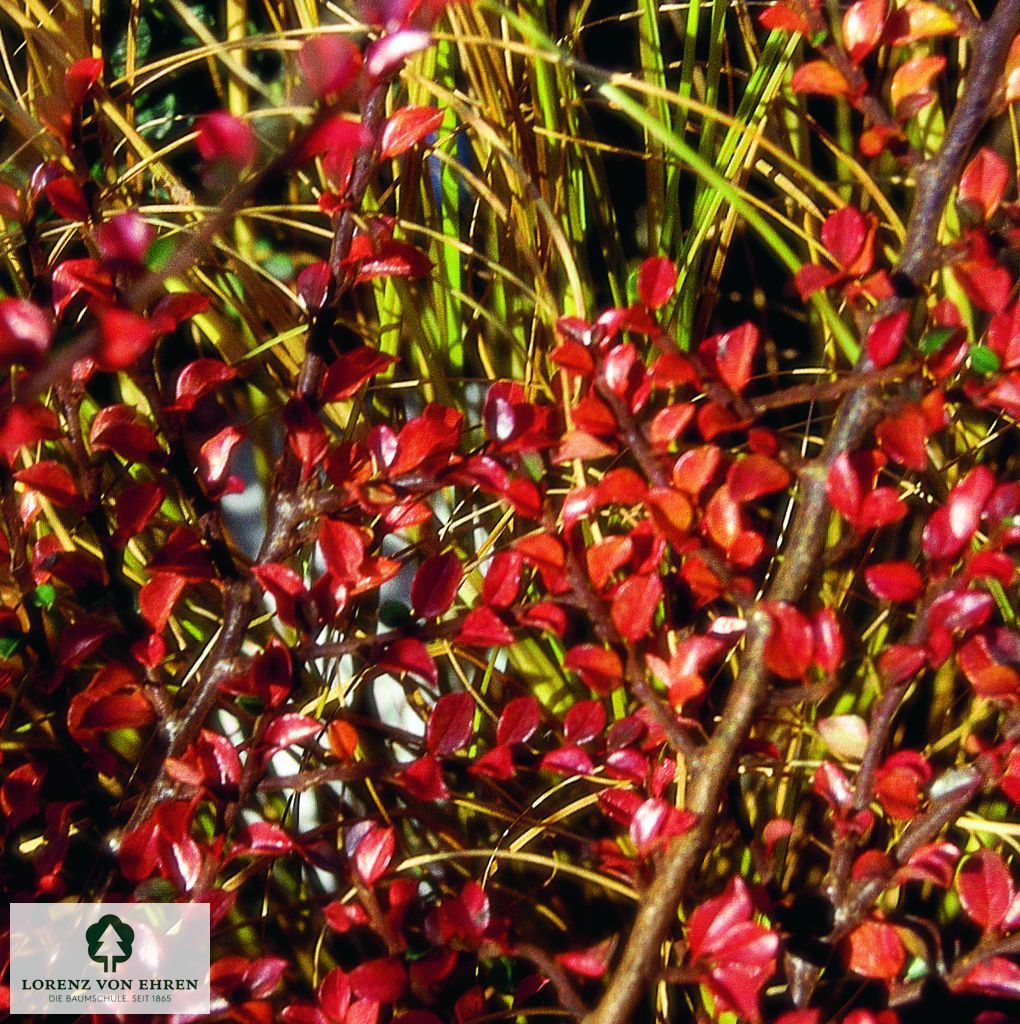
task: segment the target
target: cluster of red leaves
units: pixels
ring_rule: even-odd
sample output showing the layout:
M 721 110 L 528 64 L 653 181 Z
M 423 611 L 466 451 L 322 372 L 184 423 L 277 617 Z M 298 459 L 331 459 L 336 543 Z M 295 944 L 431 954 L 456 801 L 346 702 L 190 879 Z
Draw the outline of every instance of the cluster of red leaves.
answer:
M 478 425 L 438 403 L 383 418 L 357 399 L 395 360 L 367 345 L 332 352 L 316 386 L 266 393 L 284 437 L 266 542 L 250 561 L 228 543 L 220 499 L 245 486 L 234 467 L 260 382 L 195 343 L 187 322 L 207 309 L 203 295 L 158 293 L 139 304 L 153 230 L 136 211 L 98 211 L 84 180 L 55 161 L 0 198 L 38 254 L 40 217 L 76 223 L 87 245 L 45 263 L 28 297 L 0 300 L 0 360 L 7 371 L 0 417 L 6 585 L 18 598 L 2 615 L 4 716 L 44 741 L 4 752 L 0 826 L 9 845 L 32 839 L 7 888 L 35 899 L 86 895 L 80 859 L 107 849 L 106 893 L 210 902 L 214 929 L 214 1013 L 242 1024 L 280 1019 L 300 1024 L 426 1024 L 549 1007 L 553 974 L 594 989 L 613 961 L 622 917 L 605 891 L 637 899 L 671 847 L 698 823 L 683 801 L 687 758 L 713 726 L 752 618 L 769 627 L 763 655 L 778 707 L 813 699 L 819 711 L 803 814 L 783 803 L 801 733 L 771 709 L 745 746 L 710 868 L 686 897 L 670 969 L 707 1007 L 757 1022 L 765 1001 L 776 1024 L 896 1024 L 916 976 L 936 978 L 950 997 L 1020 998 L 1020 968 L 1009 958 L 1020 924 L 1020 900 L 1008 861 L 992 848 L 963 848 L 944 831 L 979 801 L 1020 800 L 1020 637 L 1013 620 L 1020 489 L 969 448 L 953 457 L 952 424 L 1020 416 L 1020 324 L 1010 252 L 1018 243 L 1002 158 L 979 150 L 958 185 L 965 232 L 946 254 L 972 318 L 948 297 L 930 307 L 922 330 L 902 310 L 874 320 L 862 340 L 872 368 L 902 370 L 864 444 L 821 466 L 760 403 L 763 337 L 750 321 L 682 346 L 667 328 L 678 268 L 661 256 L 640 265 L 633 304 L 556 323 L 548 393 L 506 380 L 489 385 Z M 340 109 L 387 85 L 402 61 L 427 45 L 436 5 L 395 3 L 365 12 L 381 34 L 364 52 L 337 34 L 310 39 L 298 57 L 317 117 L 294 141 L 293 167 L 320 158 L 328 186 L 319 205 L 338 226 L 351 208 L 359 155 L 396 160 L 438 128 L 442 112 L 412 105 L 377 123 Z M 313 262 L 294 281 L 295 302 L 313 327 L 338 294 L 380 276 L 421 278 L 432 265 L 378 213 L 351 237 L 339 263 Z M 799 479 L 824 471 L 828 504 L 826 565 L 840 580 L 799 600 L 760 599 Z M 821 237 L 834 268 L 808 264 L 795 280 L 802 297 L 831 288 L 859 311 L 894 295 L 889 273 L 877 266 L 878 221 L 849 205 L 826 218 Z M 896 48 L 957 30 L 944 8 L 914 0 L 896 9 L 858 0 L 844 18 L 845 56 L 858 68 L 880 44 Z M 885 698 L 934 680 L 969 712 L 964 732 L 914 749 L 913 732 L 891 737 Z M 195 145 L 210 168 L 255 166 L 261 145 L 248 123 L 216 111 L 199 121 Z M 71 67 L 49 121 L 72 150 L 103 67 L 85 60 Z M 793 88 L 862 99 L 829 58 L 800 67 Z M 397 728 L 375 705 L 346 698 L 387 684 L 402 688 L 419 728 Z M 896 71 L 892 119 L 912 117 L 934 73 Z M 280 884 L 260 955 L 240 943 L 237 926 Z M 784 0 L 764 15 L 769 26 L 809 33 L 820 5 Z M 451 496 L 492 529 L 493 547 L 447 528 Z M 548 914 L 526 913 L 534 869 L 581 878 L 551 885 Z M 197 607 L 217 608 L 218 638 L 193 644 L 182 627 Z M 826 902 L 823 924 L 802 924 L 801 886 Z M 951 897 L 961 908 L 943 942 L 929 927 Z M 191 355 L 166 375 L 159 361 L 169 337 Z M 540 657 L 560 687 L 537 686 L 522 667 Z M 71 371 L 48 395 L 38 384 L 60 358 Z M 215 682 L 207 707 L 193 704 L 194 675 Z M 841 709 L 827 698 L 839 681 L 861 699 Z M 237 594 L 247 586 L 266 605 L 262 622 Z M 321 935 L 313 957 L 294 957 L 294 942 Z M 311 825 L 291 811 L 299 796 L 317 808 Z M 124 383 L 120 402 L 99 403 L 114 379 Z M 561 791 L 576 801 L 546 813 L 545 801 Z M 321 668 L 336 657 L 340 687 Z M 174 755 L 145 760 L 163 742 Z

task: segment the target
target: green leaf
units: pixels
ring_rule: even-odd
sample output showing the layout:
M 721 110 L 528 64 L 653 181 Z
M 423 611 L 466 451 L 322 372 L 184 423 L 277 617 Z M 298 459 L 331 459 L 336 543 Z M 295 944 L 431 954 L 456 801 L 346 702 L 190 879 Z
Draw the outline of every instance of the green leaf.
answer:
M 1001 366 L 1000 360 L 996 353 L 986 346 L 982 345 L 975 345 L 970 348 L 970 365 L 974 371 L 983 375 L 989 375 L 997 372 Z
M 146 264 L 151 271 L 158 272 L 166 265 L 173 253 L 177 244 L 175 238 L 169 235 L 165 235 L 154 240 L 146 255 Z
M 152 141 L 161 141 L 166 138 L 174 127 L 174 117 L 177 111 L 177 99 L 175 93 L 169 93 L 161 98 L 142 104 L 139 109 L 139 117 L 142 119 L 138 126 L 139 133 Z
M 410 625 L 414 620 L 409 607 L 402 602 L 394 600 L 388 600 L 380 603 L 378 615 L 380 623 L 390 628 L 397 628 Z
M 20 645 L 21 638 L 16 636 L 5 636 L 0 639 L 0 658 L 6 659 L 11 657 L 17 650 Z
M 152 39 L 151 29 L 145 17 L 139 17 L 135 39 L 135 66 L 138 67 L 144 63 L 151 49 Z M 127 28 L 113 46 L 110 56 L 110 67 L 114 76 L 118 78 L 123 77 L 127 70 L 127 45 L 128 33 Z
M 921 353 L 925 355 L 931 355 L 941 350 L 953 335 L 956 331 L 956 328 L 948 327 L 940 327 L 927 332 L 920 342 L 918 347 Z
M 38 586 L 31 597 L 36 605 L 48 611 L 53 607 L 56 599 L 56 591 L 53 584 L 45 583 Z

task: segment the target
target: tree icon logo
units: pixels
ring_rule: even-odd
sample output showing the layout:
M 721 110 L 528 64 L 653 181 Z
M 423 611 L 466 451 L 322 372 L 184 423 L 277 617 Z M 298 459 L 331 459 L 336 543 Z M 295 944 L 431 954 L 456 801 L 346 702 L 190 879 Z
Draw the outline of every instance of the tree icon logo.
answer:
M 131 957 L 134 938 L 134 930 L 117 916 L 112 914 L 106 914 L 86 930 L 89 958 L 103 966 L 105 972 L 116 972 L 118 965 L 127 961 Z

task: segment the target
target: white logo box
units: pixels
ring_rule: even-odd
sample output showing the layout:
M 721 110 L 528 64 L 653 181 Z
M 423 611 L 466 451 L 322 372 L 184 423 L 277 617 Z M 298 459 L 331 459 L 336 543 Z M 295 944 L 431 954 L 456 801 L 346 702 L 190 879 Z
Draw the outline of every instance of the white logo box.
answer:
M 124 903 L 67 904 L 63 903 L 19 903 L 10 905 L 10 1009 L 12 1014 L 209 1014 L 210 927 L 208 904 Z

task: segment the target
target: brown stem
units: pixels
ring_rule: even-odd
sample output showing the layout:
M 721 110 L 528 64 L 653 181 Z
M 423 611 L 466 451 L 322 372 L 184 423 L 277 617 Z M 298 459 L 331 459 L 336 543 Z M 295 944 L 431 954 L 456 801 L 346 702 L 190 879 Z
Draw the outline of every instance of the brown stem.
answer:
M 692 872 L 697 869 L 713 838 L 721 800 L 739 750 L 765 704 L 771 686 L 763 658 L 771 622 L 763 610 L 751 613 L 739 673 L 725 704 L 719 724 L 691 769 L 688 807 L 700 817 L 694 828 L 674 841 L 664 854 L 658 873 L 647 890 L 619 962 L 597 1007 L 584 1018 L 585 1024 L 626 1024 L 651 985 L 658 970 L 661 946 L 676 923 L 677 910 Z M 917 187 L 895 280 L 910 282 L 914 293 L 925 286 L 935 268 L 938 229 L 946 202 L 989 111 L 1011 42 L 1020 29 L 1020 3 L 1003 2 L 975 35 L 974 60 L 962 96 L 951 117 L 938 154 L 918 171 Z M 766 592 L 767 599 L 794 602 L 800 598 L 820 561 L 830 515 L 824 487 L 828 468 L 839 455 L 856 447 L 864 439 L 877 413 L 878 386 L 865 383 L 847 393 L 840 404 L 818 465 L 805 471 L 801 478 L 796 511 L 779 567 Z M 861 374 L 871 369 L 865 353 L 855 369 Z M 893 308 L 904 308 L 910 300 L 895 298 L 888 303 Z
M 577 1018 L 583 1017 L 588 1009 L 578 994 L 566 970 L 542 949 L 530 943 L 522 943 L 514 946 L 513 953 L 516 957 L 531 962 L 552 984 L 562 1006 Z

